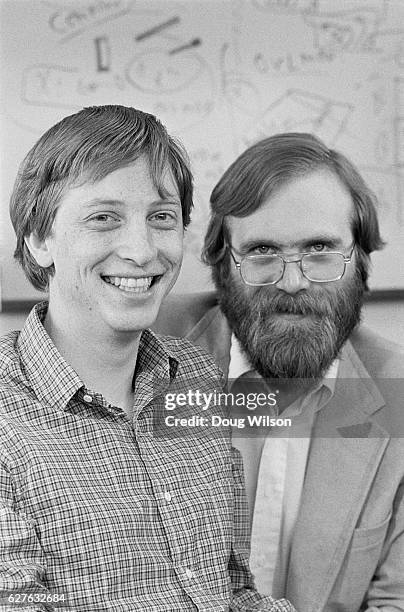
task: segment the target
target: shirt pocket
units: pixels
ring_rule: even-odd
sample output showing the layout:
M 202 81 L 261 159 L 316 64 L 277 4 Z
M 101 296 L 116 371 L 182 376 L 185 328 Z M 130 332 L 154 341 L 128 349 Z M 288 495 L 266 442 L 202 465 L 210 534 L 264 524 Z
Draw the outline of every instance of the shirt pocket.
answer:
M 366 550 L 373 547 L 377 547 L 378 545 L 383 543 L 392 514 L 390 513 L 384 521 L 374 526 L 364 528 L 360 527 L 355 529 L 354 532 L 351 544 L 351 550 Z
M 391 512 L 388 517 L 380 523 L 370 527 L 360 527 L 355 529 L 338 577 L 331 594 L 327 609 L 348 612 L 354 612 L 360 609 L 364 601 L 378 564 L 391 517 Z

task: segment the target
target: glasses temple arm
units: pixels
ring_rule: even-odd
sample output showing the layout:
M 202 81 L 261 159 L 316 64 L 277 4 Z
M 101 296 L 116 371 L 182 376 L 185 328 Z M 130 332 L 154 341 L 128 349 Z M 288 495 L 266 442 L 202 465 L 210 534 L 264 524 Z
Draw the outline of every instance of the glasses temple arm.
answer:
M 347 256 L 344 255 L 344 262 L 346 263 L 350 263 L 356 246 L 356 245 L 355 241 L 352 246 L 352 248 L 350 254 Z
M 236 260 L 232 252 L 232 250 L 229 244 L 226 243 L 225 246 L 228 251 L 229 251 L 231 258 L 232 258 L 235 265 L 237 269 L 240 269 L 241 263 Z

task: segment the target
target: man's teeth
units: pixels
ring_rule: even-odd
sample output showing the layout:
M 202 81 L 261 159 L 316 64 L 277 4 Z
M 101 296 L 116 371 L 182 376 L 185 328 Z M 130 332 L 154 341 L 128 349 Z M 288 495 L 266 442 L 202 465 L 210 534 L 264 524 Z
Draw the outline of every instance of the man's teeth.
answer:
M 146 292 L 149 288 L 153 279 L 153 276 L 147 277 L 138 278 L 132 277 L 125 277 L 109 276 L 104 278 L 105 281 L 116 286 L 120 289 L 124 291 L 137 293 L 141 293 Z

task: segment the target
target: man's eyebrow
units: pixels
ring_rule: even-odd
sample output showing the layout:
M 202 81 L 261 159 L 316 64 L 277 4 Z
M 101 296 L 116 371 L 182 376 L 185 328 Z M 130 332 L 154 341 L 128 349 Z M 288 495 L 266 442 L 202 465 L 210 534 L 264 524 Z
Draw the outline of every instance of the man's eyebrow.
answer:
M 94 198 L 94 199 L 84 202 L 84 205 L 89 208 L 93 208 L 95 207 L 107 205 L 108 206 L 121 206 L 125 203 L 123 201 L 114 199 Z
M 166 196 L 168 197 L 163 197 L 152 202 L 150 203 L 153 205 L 164 205 L 168 204 L 173 205 L 177 207 L 181 207 L 181 203 L 179 199 L 175 196 Z
M 328 233 L 321 233 L 296 241 L 292 249 L 303 249 L 316 244 L 322 243 L 331 248 L 341 247 L 342 243 L 341 237 Z M 284 250 L 287 248 L 285 244 L 268 238 L 263 238 L 258 237 L 249 239 L 241 243 L 239 249 L 240 252 L 249 250 L 261 245 L 269 247 L 279 251 Z
M 88 209 L 95 208 L 101 206 L 124 206 L 125 202 L 121 200 L 112 199 L 106 198 L 95 198 L 83 203 Z M 168 204 L 173 205 L 177 207 L 181 207 L 181 202 L 173 196 L 174 197 L 164 197 L 154 200 L 150 202 L 150 206 L 161 205 L 163 206 Z

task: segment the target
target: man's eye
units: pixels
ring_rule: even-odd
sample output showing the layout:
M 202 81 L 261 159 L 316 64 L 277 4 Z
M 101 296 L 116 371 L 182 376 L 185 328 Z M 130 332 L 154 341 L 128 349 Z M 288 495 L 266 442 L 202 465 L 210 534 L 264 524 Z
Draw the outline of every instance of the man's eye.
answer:
M 270 247 L 266 245 L 258 245 L 252 249 L 251 254 L 270 254 L 271 252 L 271 247 Z
M 311 251 L 317 252 L 321 252 L 327 249 L 326 245 L 323 243 L 318 243 L 313 245 L 310 248 Z
M 164 220 L 162 221 L 169 219 L 167 218 L 172 218 L 168 213 L 162 212 L 160 213 L 156 213 L 158 214 L 153 215 L 153 219 L 154 218 L 158 220 Z
M 160 226 L 169 227 L 173 227 L 177 225 L 177 218 L 176 214 L 168 212 L 160 212 L 154 214 L 150 217 L 150 221 L 156 225 Z
M 106 224 L 104 223 L 112 222 L 116 221 L 116 218 L 109 214 L 105 213 L 102 213 L 95 215 L 90 218 L 90 221 L 93 221 Z

